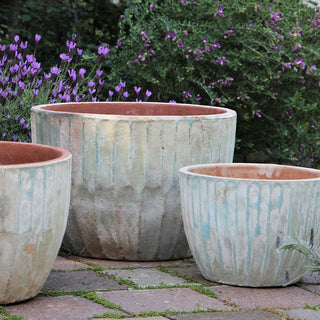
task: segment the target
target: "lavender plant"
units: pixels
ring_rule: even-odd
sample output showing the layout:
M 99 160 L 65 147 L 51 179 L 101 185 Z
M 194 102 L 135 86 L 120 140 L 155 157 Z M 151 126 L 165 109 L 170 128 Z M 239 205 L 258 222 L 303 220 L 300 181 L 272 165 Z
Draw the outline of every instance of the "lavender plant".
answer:
M 38 43 L 42 38 L 36 33 L 35 38 L 34 50 L 30 49 L 28 41 L 23 42 L 18 35 L 14 37 L 14 42 L 8 46 L 0 43 L 0 140 L 29 142 L 31 137 L 30 114 L 31 105 L 50 103 L 67 102 L 127 100 L 129 96 L 125 82 L 120 80 L 120 84 L 112 90 L 111 85 L 106 83 L 102 66 L 110 50 L 108 46 L 101 44 L 98 48 L 96 55 L 89 57 L 83 54 L 83 50 L 77 47 L 76 36 L 66 42 L 66 51 L 60 54 L 58 65 L 50 67 L 48 71 L 42 70 L 41 62 L 37 61 L 36 55 Z M 130 98 L 145 102 L 151 95 L 151 91 L 147 90 L 144 98 L 141 92 L 141 87 L 135 87 L 135 92 Z
M 320 102 L 320 74 L 318 69 L 320 62 L 319 39 L 320 33 L 320 9 L 308 7 L 302 0 L 274 1 L 258 0 L 217 1 L 203 0 L 161 0 L 147 1 L 133 0 L 121 20 L 118 44 L 111 52 L 112 65 L 111 80 L 121 77 L 131 86 L 133 82 L 139 86 L 151 88 L 153 94 L 152 99 L 167 101 L 172 98 L 178 102 L 188 102 L 224 106 L 236 110 L 238 114 L 237 145 L 242 156 L 257 150 L 261 150 L 269 156 L 271 161 L 316 167 L 320 168 L 320 112 L 318 106 Z

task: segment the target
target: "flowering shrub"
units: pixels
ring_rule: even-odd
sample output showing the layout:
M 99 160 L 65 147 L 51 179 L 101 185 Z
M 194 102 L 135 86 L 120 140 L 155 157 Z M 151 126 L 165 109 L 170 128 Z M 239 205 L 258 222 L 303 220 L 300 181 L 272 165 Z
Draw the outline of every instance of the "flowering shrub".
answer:
M 168 101 L 172 98 L 178 102 L 199 103 L 223 106 L 236 110 L 238 114 L 237 145 L 242 156 L 257 149 L 265 152 L 273 161 L 320 167 L 320 113 L 318 105 L 320 101 L 320 74 L 318 69 L 320 64 L 320 10 L 312 8 L 296 0 L 281 1 L 247 0 L 229 1 L 191 0 L 155 0 L 151 3 L 147 1 L 134 0 L 120 20 L 120 34 L 117 46 L 111 52 L 112 67 L 111 74 L 112 82 L 120 77 L 132 87 L 133 83 L 149 88 L 153 91 L 152 100 Z
M 122 81 L 112 91 L 110 85 L 107 87 L 103 73 L 102 66 L 110 49 L 104 45 L 100 45 L 95 56 L 91 59 L 83 57 L 83 50 L 77 47 L 76 36 L 66 42 L 66 51 L 60 54 L 59 65 L 51 67 L 47 72 L 43 71 L 41 65 L 35 55 L 41 36 L 37 34 L 35 38 L 35 47 L 32 53 L 28 53 L 28 41 L 20 41 L 20 36 L 15 36 L 13 43 L 8 46 L 0 44 L 0 140 L 17 141 L 30 141 L 31 134 L 30 119 L 30 109 L 32 105 L 59 102 L 101 101 L 124 100 L 128 98 L 129 94 L 126 88 L 126 82 Z M 135 87 L 135 94 L 131 95 L 131 99 L 146 100 L 153 94 L 148 89 L 145 93 L 145 97 L 141 92 L 141 87 Z
M 6 37 L 9 33 L 12 37 L 18 33 L 23 41 L 32 39 L 37 32 L 46 36 L 39 44 L 39 49 L 37 55 L 38 60 L 42 62 L 42 67 L 49 67 L 56 63 L 56 58 L 64 48 L 64 44 L 67 39 L 71 39 L 72 34 L 78 34 L 77 43 L 88 51 L 96 52 L 96 44 L 101 42 L 112 44 L 117 41 L 118 24 L 119 16 L 123 12 L 124 4 L 115 6 L 111 1 L 99 0 L 74 1 L 64 0 L 19 0 L 9 1 L 1 1 L 0 20 L 0 37 L 2 44 L 11 42 Z

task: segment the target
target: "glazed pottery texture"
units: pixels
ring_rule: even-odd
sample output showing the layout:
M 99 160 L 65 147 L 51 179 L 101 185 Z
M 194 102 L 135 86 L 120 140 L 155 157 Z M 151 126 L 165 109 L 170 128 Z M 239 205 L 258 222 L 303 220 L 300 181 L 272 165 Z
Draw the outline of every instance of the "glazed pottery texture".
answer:
M 5 304 L 17 302 L 31 298 L 38 294 L 48 277 L 61 245 L 67 222 L 70 200 L 71 176 L 71 153 L 57 148 L 26 143 L 10 142 L 0 142 L 0 304 Z
M 288 237 L 299 237 L 307 242 L 312 237 L 315 244 L 319 244 L 320 192 L 320 171 L 306 168 L 285 166 L 269 164 L 235 164 L 211 164 L 185 167 L 180 170 L 180 182 L 183 220 L 188 241 L 194 258 L 203 276 L 209 280 L 233 285 L 259 287 L 266 286 L 281 286 L 296 282 L 300 279 L 304 271 L 306 260 L 301 254 L 294 251 L 278 250 L 284 244 Z
M 236 113 L 228 109 L 190 105 L 155 103 L 68 103 L 37 106 L 32 108 L 32 138 L 33 142 L 57 146 L 69 150 L 73 156 L 71 206 L 66 234 L 63 243 L 63 249 L 74 254 L 108 259 L 145 261 L 175 259 L 191 256 L 183 228 L 180 203 L 178 176 L 178 168 L 190 164 L 208 162 L 232 162 L 235 142 Z

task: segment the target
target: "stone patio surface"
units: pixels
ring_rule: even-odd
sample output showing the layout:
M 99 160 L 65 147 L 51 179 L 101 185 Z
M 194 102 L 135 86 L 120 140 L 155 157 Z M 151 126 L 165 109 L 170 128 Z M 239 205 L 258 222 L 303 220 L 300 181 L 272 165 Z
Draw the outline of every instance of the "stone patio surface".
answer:
M 34 298 L 17 304 L 0 306 L 0 320 L 59 320 L 112 319 L 116 318 L 140 320 L 175 320 L 310 320 L 320 320 L 320 285 L 320 276 L 316 274 L 306 276 L 298 283 L 289 287 L 269 288 L 245 288 L 214 283 L 204 279 L 192 259 L 160 262 L 142 262 L 112 261 L 70 256 L 63 257 L 58 256 L 51 272 L 40 294 Z

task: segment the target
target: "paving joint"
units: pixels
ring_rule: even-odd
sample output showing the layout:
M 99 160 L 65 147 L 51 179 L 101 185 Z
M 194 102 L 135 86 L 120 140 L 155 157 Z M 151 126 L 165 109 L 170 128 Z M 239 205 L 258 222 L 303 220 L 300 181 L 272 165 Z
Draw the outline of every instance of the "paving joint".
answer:
M 125 319 L 176 320 L 293 320 L 301 319 L 312 320 L 320 320 L 320 312 L 317 307 L 320 303 L 320 275 L 306 277 L 303 282 L 284 288 L 250 288 L 236 287 L 210 282 L 203 278 L 195 263 L 183 261 L 155 262 L 136 262 L 112 261 L 74 257 L 58 257 L 41 293 L 33 299 L 15 305 L 1 306 L 0 311 L 0 320 L 84 320 L 121 318 Z

